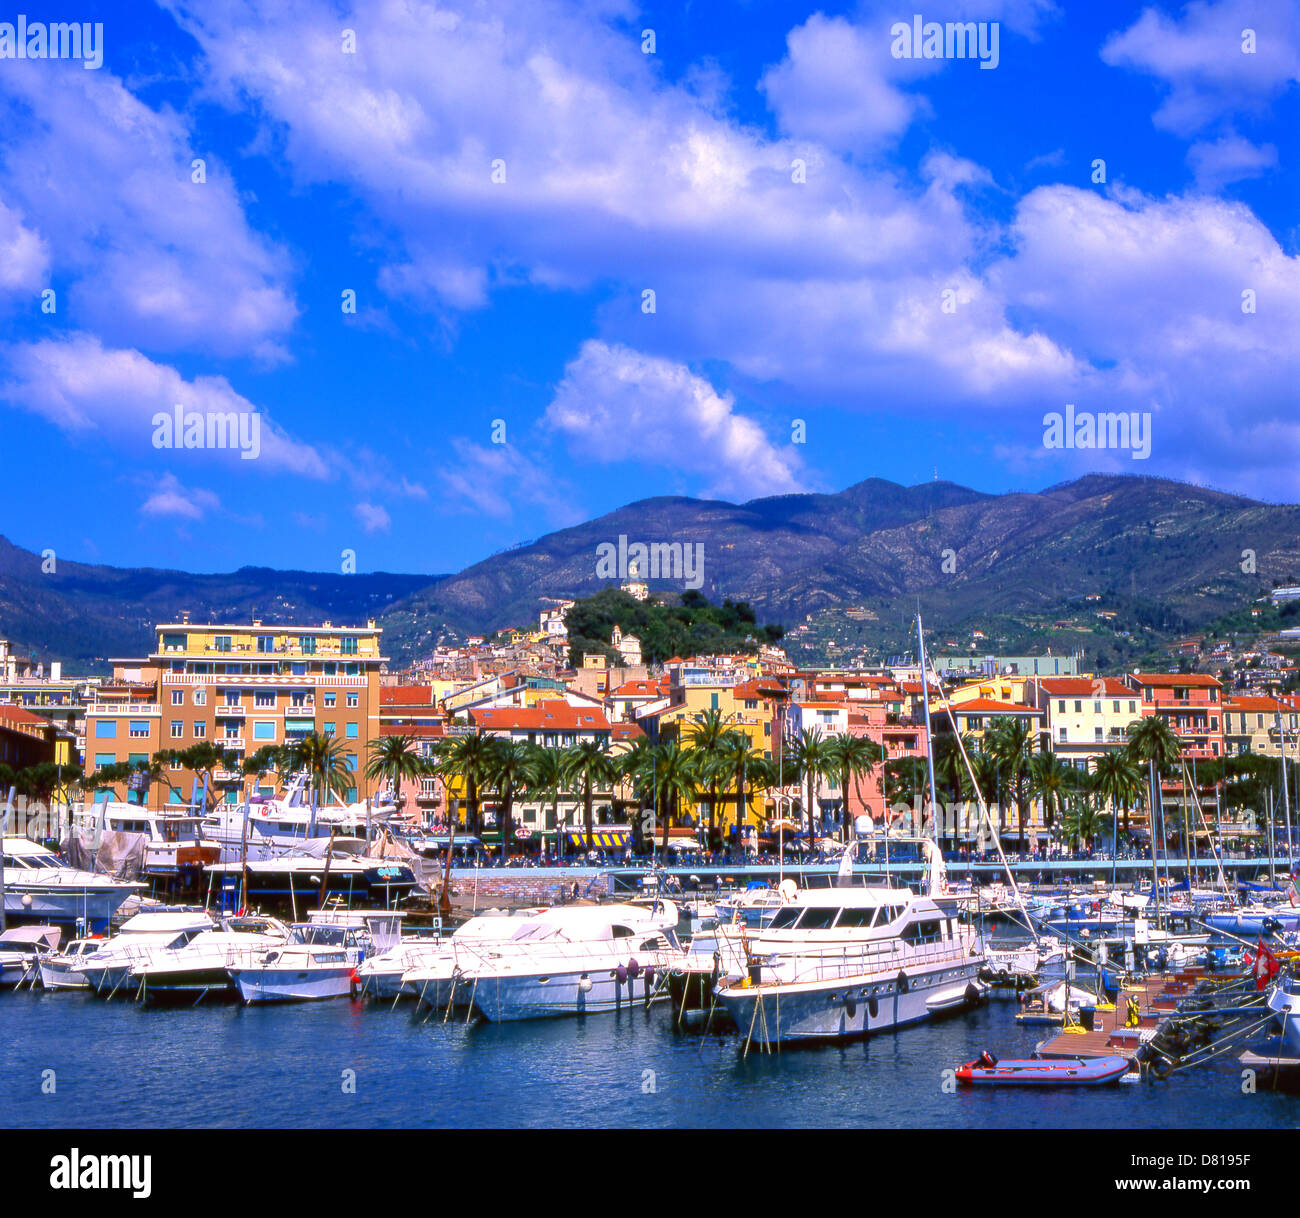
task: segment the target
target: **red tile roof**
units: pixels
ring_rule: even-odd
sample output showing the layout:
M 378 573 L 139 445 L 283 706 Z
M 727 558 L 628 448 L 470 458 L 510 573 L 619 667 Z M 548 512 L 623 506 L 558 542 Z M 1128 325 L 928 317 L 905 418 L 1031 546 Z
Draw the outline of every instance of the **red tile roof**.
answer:
M 380 706 L 393 705 L 431 706 L 436 704 L 433 685 L 399 685 L 397 686 L 381 686 L 380 691 Z
M 1134 691 L 1118 678 L 1060 677 L 1062 678 L 1040 678 L 1037 683 L 1044 691 L 1054 696 L 1093 697 L 1099 696 L 1114 697 L 1118 696 L 1132 698 Z M 1102 688 L 1098 693 L 1099 684 Z
M 1022 715 L 1040 716 L 1043 712 L 1036 708 L 1014 703 L 1004 702 L 992 699 L 980 698 L 958 704 L 953 702 L 951 706 L 954 714 L 962 714 L 973 711 L 989 713 L 1008 713 Z
M 35 714 L 19 706 L 5 704 L 0 706 L 0 719 L 4 719 L 14 723 L 52 727 L 52 722 L 48 719 Z
M 485 729 L 510 730 L 540 730 L 607 731 L 611 727 L 602 709 L 574 707 L 560 700 L 549 700 L 533 707 L 471 709 L 469 713 L 476 724 Z
M 1220 687 L 1218 679 L 1208 674 L 1133 673 L 1133 680 L 1139 684 L 1162 687 L 1188 686 L 1203 687 Z

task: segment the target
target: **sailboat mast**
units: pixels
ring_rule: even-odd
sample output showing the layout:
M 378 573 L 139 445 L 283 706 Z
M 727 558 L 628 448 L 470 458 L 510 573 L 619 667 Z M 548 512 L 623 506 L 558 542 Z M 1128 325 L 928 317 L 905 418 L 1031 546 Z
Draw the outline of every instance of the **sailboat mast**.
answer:
M 927 759 L 930 799 L 936 844 L 939 837 L 939 825 L 933 813 L 937 803 L 937 791 L 934 766 L 934 754 L 928 693 L 928 667 L 925 650 L 921 615 L 918 607 L 917 620 L 917 630 L 924 712 L 927 738 Z M 924 815 L 922 810 L 917 836 L 922 836 L 924 824 Z

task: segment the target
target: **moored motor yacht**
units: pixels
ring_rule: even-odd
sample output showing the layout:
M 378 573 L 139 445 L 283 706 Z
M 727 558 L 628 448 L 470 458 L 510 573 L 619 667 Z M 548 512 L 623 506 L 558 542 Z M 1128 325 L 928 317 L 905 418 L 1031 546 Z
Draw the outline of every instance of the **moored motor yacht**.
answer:
M 622 904 L 552 907 L 528 921 L 507 940 L 483 944 L 460 972 L 474 1010 L 492 1022 L 611 1011 L 666 996 L 666 974 L 685 954 L 675 935 L 679 913 L 673 901 L 661 900 L 649 906 Z
M 48 990 L 81 989 L 88 988 L 89 984 L 80 969 L 89 956 L 109 941 L 101 937 L 74 939 L 60 951 L 48 953 L 38 958 L 37 966 L 42 988 Z
M 350 995 L 358 987 L 356 968 L 371 950 L 386 951 L 400 938 L 400 916 L 346 911 L 317 911 L 310 922 L 293 926 L 289 940 L 262 953 L 255 960 L 230 968 L 230 976 L 245 1004 L 318 1000 Z
M 39 959 L 56 950 L 62 933 L 59 927 L 33 925 L 8 928 L 0 934 L 0 988 L 16 987 L 26 982 L 35 982 Z
M 251 963 L 272 947 L 285 943 L 289 937 L 289 929 L 277 919 L 262 914 L 225 918 L 218 929 L 204 930 L 179 947 L 154 952 L 131 969 L 131 985 L 138 988 L 143 998 L 151 1002 L 186 1001 L 194 1003 L 210 999 L 234 999 L 237 993 L 229 970 Z
M 96 994 L 111 997 L 121 990 L 135 967 L 146 962 L 153 954 L 182 947 L 198 935 L 215 927 L 213 917 L 204 910 L 156 910 L 138 914 L 126 921 L 114 937 L 104 942 L 76 967 Z
M 50 850 L 24 837 L 6 835 L 3 839 L 4 909 L 8 923 L 35 922 L 71 926 L 81 921 L 92 930 L 105 930 L 110 919 L 128 897 L 146 888 L 142 883 L 115 880 L 111 877 L 71 867 Z
M 416 998 L 419 1002 L 439 1009 L 467 1004 L 468 990 L 462 979 L 464 970 L 479 959 L 479 951 L 489 944 L 507 940 L 520 928 L 545 911 L 538 909 L 480 914 L 469 919 L 438 945 L 420 953 L 421 958 L 416 961 L 397 978 L 398 992 Z M 391 991 L 392 981 L 390 976 L 384 984 Z M 381 956 L 375 959 L 377 974 Z

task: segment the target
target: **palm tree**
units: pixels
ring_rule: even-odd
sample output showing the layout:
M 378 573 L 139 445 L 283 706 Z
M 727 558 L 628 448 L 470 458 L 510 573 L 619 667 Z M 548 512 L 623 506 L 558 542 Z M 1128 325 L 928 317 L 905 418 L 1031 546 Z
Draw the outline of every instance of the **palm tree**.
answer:
M 849 811 L 849 797 L 850 785 L 856 781 L 859 785 L 857 791 L 861 801 L 860 779 L 871 772 L 883 758 L 884 752 L 881 746 L 869 738 L 842 733 L 830 738 L 826 746 L 828 768 L 839 777 L 843 800 L 841 818 L 845 841 L 851 841 L 851 829 Z
M 1026 720 L 1019 717 L 1007 717 L 989 730 L 985 738 L 986 749 L 996 762 L 1000 783 L 1011 795 L 1017 807 L 1020 847 L 1023 852 L 1027 845 L 1026 819 L 1029 805 L 1029 763 L 1033 750 L 1033 732 Z
M 1113 813 L 1122 812 L 1124 833 L 1128 835 L 1130 806 L 1136 799 L 1141 789 L 1141 772 L 1130 753 L 1126 749 L 1107 751 L 1093 759 L 1092 788 Z
M 744 731 L 733 731 L 728 733 L 720 743 L 717 764 L 728 785 L 735 785 L 735 821 L 738 839 L 746 822 L 745 814 L 747 791 L 755 789 L 760 785 L 763 774 L 760 764 L 763 760 L 762 755 L 752 745 L 749 737 Z
M 495 786 L 501 802 L 499 821 L 502 847 L 502 862 L 508 860 L 513 829 L 513 805 L 517 795 L 535 778 L 534 759 L 529 745 L 525 742 L 495 737 L 491 742 L 491 755 L 488 772 L 490 782 Z
M 1149 808 L 1148 817 L 1154 859 L 1157 826 L 1156 819 L 1159 808 L 1159 775 L 1176 767 L 1181 757 L 1182 745 L 1166 719 L 1159 715 L 1152 715 L 1134 722 L 1128 727 L 1126 750 L 1133 762 L 1146 765 L 1148 770 Z
M 682 801 L 694 797 L 699 781 L 696 761 L 690 750 L 684 749 L 674 740 L 656 745 L 653 757 L 653 781 L 657 811 L 662 813 L 662 853 L 666 856 L 670 824 Z
M 387 781 L 393 788 L 395 802 L 400 811 L 402 804 L 402 783 L 405 778 L 416 780 L 421 776 L 422 768 L 419 758 L 414 748 L 415 742 L 414 737 L 404 734 L 377 737 L 370 741 L 368 746 L 371 756 L 365 768 L 366 777 L 372 781 L 381 780 Z
M 790 751 L 790 763 L 807 787 L 806 815 L 810 849 L 814 838 L 815 826 L 816 789 L 821 778 L 831 772 L 831 759 L 827 748 L 828 742 L 818 728 L 805 728 L 800 731 Z
M 1108 821 L 1113 820 L 1113 814 L 1108 815 L 1100 809 L 1092 799 L 1079 793 L 1071 796 L 1061 818 L 1061 827 L 1066 836 L 1067 842 L 1077 847 L 1081 845 L 1090 845 L 1094 839 L 1106 830 Z
M 705 797 L 709 807 L 709 839 L 712 846 L 716 832 L 717 807 L 720 797 L 720 786 L 726 770 L 718 764 L 724 747 L 725 738 L 729 735 L 728 717 L 715 707 L 697 714 L 688 734 L 689 744 L 696 754 L 698 772 L 702 781 L 707 784 L 708 791 Z
M 620 779 L 628 783 L 637 802 L 637 817 L 636 836 L 639 847 L 643 844 L 647 826 L 646 803 L 653 804 L 655 792 L 654 785 L 656 746 L 645 736 L 635 740 L 630 747 L 617 757 L 616 762 Z
M 1030 760 L 1028 781 L 1030 793 L 1041 800 L 1046 824 L 1049 829 L 1053 826 L 1057 814 L 1063 812 L 1067 793 L 1072 786 L 1074 771 L 1072 767 L 1067 767 L 1054 752 L 1045 752 L 1034 755 Z
M 529 796 L 538 796 L 551 802 L 550 825 L 559 834 L 558 803 L 561 793 L 567 791 L 567 777 L 563 753 L 558 749 L 532 744 L 530 748 L 532 778 L 528 785 Z
M 456 737 L 443 750 L 439 770 L 444 777 L 454 775 L 464 780 L 467 811 L 467 827 L 470 833 L 476 835 L 480 833 L 480 790 L 485 781 L 490 768 L 491 750 L 489 739 L 476 732 Z M 448 813 L 450 822 L 455 820 L 448 797 Z
M 342 795 L 355 785 L 352 768 L 349 764 L 344 743 L 331 735 L 323 735 L 313 731 L 291 744 L 291 762 L 294 767 L 308 769 L 311 787 L 318 805 L 331 793 Z
M 585 827 L 589 850 L 594 839 L 594 823 L 593 792 L 598 789 L 612 787 L 619 777 L 619 768 L 608 752 L 606 743 L 601 740 L 583 740 L 565 750 L 565 773 L 573 788 L 582 792 Z

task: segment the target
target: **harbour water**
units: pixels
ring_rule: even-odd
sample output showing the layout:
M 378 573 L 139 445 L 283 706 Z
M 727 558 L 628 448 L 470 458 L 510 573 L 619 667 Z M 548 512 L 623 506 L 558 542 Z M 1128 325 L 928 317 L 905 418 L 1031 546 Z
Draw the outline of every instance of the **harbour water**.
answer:
M 945 1090 L 942 1073 L 989 1049 L 1002 1056 L 1026 1056 L 1050 1029 L 1017 1027 L 1014 1003 L 996 1002 L 964 1014 L 850 1044 L 741 1056 L 742 1040 L 733 1033 L 676 1031 L 666 1005 L 603 1016 L 496 1025 L 422 1018 L 411 1005 L 340 1000 L 286 1007 L 217 1006 L 173 1010 L 83 994 L 24 992 L 0 994 L 0 1121 L 10 1128 L 464 1128 L 751 1127 L 890 1128 L 1291 1129 L 1300 1119 L 1300 1098 L 1282 1093 L 1243 1094 L 1241 1069 L 1234 1060 L 1173 1075 L 1169 1080 L 1085 1091 Z

